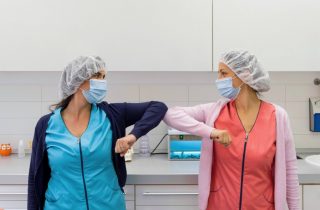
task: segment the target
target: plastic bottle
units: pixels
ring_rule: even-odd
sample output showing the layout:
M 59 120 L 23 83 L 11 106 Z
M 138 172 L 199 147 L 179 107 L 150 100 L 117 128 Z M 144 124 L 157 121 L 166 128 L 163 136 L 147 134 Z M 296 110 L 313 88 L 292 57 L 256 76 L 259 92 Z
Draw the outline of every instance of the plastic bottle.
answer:
M 25 157 L 25 154 L 24 141 L 22 140 L 19 141 L 18 152 L 18 158 L 22 158 Z
M 150 156 L 150 152 L 149 137 L 146 135 L 142 136 L 141 136 L 139 140 L 139 155 L 143 157 L 148 157 Z

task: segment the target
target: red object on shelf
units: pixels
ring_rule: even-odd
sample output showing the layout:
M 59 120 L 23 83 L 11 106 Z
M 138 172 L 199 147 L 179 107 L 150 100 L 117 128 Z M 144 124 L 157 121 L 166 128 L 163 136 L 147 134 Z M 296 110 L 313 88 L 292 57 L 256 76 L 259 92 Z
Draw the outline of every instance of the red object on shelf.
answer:
M 3 156 L 8 156 L 10 155 L 12 151 L 12 146 L 11 148 L 10 144 L 1 144 L 0 150 L 0 154 Z

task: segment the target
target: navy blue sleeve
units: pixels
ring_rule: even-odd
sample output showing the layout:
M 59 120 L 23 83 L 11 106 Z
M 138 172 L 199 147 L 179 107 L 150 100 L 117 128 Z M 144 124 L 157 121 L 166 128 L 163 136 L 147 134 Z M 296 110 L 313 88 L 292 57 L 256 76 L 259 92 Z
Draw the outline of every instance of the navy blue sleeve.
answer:
M 39 208 L 38 204 L 37 203 L 35 191 L 35 182 L 34 184 L 35 178 L 34 180 L 35 172 L 35 161 L 39 139 L 41 129 L 40 128 L 42 127 L 41 123 L 42 123 L 41 119 L 40 119 L 37 124 L 35 129 L 34 134 L 32 146 L 32 151 L 30 165 L 29 169 L 28 182 L 28 192 L 27 209 L 30 210 L 38 210 Z
M 125 103 L 125 125 L 126 127 L 130 126 L 134 124 L 134 127 L 130 134 L 133 134 L 137 139 L 146 134 L 158 125 L 164 117 L 166 113 L 168 108 L 167 107 L 164 103 L 155 101 L 149 101 L 151 102 L 135 103 Z

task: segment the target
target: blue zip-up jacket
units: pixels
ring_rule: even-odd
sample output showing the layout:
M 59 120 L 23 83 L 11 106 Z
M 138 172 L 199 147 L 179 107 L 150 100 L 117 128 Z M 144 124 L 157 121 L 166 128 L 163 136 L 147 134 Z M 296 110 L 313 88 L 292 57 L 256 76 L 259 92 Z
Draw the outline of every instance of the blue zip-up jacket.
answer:
M 167 106 L 161 102 L 150 101 L 152 102 L 136 103 L 118 103 L 108 104 L 106 101 L 96 105 L 103 110 L 104 110 L 111 123 L 112 135 L 112 160 L 118 179 L 119 185 L 123 191 L 127 176 L 125 162 L 124 158 L 120 156 L 120 154 L 115 153 L 115 146 L 117 139 L 125 136 L 125 129 L 133 124 L 135 126 L 131 132 L 137 139 L 143 135 L 147 134 L 148 132 L 159 124 L 163 118 L 167 110 Z M 32 152 L 29 171 L 28 184 L 28 210 L 42 210 L 44 206 L 45 196 L 51 172 L 48 161 L 48 156 L 45 143 L 47 126 L 52 113 L 50 113 L 40 118 L 36 126 L 33 141 Z

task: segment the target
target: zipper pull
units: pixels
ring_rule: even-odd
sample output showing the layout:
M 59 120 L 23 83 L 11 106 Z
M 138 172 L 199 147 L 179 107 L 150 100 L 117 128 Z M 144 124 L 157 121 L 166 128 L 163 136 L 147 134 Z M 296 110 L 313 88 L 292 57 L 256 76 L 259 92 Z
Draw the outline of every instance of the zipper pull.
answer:
M 80 142 L 80 138 L 78 138 L 77 141 L 78 145 Z
M 249 141 L 248 140 L 249 135 L 250 134 L 246 133 L 245 142 Z

